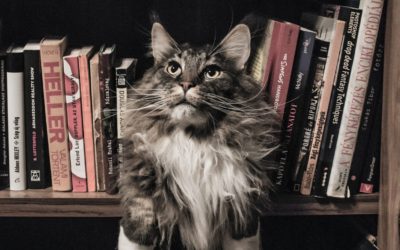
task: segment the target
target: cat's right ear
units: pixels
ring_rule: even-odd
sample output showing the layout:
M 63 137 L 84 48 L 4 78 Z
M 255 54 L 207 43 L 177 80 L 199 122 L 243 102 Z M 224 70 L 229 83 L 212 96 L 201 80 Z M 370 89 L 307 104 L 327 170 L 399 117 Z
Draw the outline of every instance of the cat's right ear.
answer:
M 171 52 L 175 51 L 179 51 L 178 45 L 174 40 L 168 33 L 160 23 L 156 22 L 155 22 L 152 27 L 151 36 L 151 45 L 152 53 L 156 64 L 160 62 L 167 57 Z

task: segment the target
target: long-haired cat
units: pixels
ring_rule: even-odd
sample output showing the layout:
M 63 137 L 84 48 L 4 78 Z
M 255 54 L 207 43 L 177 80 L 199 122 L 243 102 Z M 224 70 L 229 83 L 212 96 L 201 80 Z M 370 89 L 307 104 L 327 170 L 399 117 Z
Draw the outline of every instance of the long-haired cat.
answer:
M 125 120 L 126 124 L 126 138 L 124 166 L 119 181 L 119 187 L 122 198 L 123 214 L 118 245 L 120 250 L 154 249 L 158 247 L 169 249 L 173 235 L 178 235 L 184 248 L 199 250 L 219 249 L 238 250 L 255 250 L 260 248 L 259 229 L 259 215 L 265 206 L 267 194 L 270 187 L 267 171 L 271 165 L 270 158 L 277 145 L 277 131 L 278 125 L 275 114 L 265 100 L 261 87 L 245 73 L 245 65 L 249 57 L 251 38 L 249 28 L 243 24 L 236 25 L 218 46 L 207 45 L 200 47 L 195 47 L 188 44 L 177 44 L 160 23 L 153 23 L 151 46 L 154 64 L 128 92 L 128 108 Z

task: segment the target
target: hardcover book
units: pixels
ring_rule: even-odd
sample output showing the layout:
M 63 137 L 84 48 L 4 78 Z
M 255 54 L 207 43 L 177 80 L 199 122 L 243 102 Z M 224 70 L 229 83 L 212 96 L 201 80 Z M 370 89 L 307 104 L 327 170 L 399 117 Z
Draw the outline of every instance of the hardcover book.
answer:
M 67 114 L 68 133 L 69 143 L 69 149 L 72 179 L 73 192 L 86 192 L 87 190 L 85 159 L 82 116 L 80 83 L 79 66 L 79 61 L 80 49 L 75 49 L 63 57 L 64 78 L 65 86 L 65 99 Z
M 371 69 L 373 61 L 373 57 L 384 1 L 382 0 L 367 0 L 361 2 L 363 11 L 363 14 L 360 21 L 360 27 L 357 46 L 355 50 L 354 63 L 352 67 L 346 99 L 345 101 L 343 115 L 339 131 L 336 149 L 334 155 L 331 173 L 328 186 L 327 195 L 331 197 L 344 198 L 349 196 L 348 183 L 349 175 L 360 123 Z
M 317 111 L 314 128 L 313 128 L 309 154 L 306 168 L 303 176 L 300 193 L 304 195 L 310 195 L 314 179 L 314 175 L 319 155 L 322 138 L 325 127 L 326 119 L 333 86 L 337 70 L 339 55 L 341 50 L 345 25 L 344 21 L 337 20 L 321 16 L 307 14 L 303 16 L 303 24 L 308 28 L 316 30 L 318 38 L 327 42 L 330 44 L 328 52 L 327 59 L 322 81 L 321 96 Z
M 92 110 L 91 97 L 90 80 L 90 76 L 89 61 L 93 53 L 93 46 L 84 46 L 81 50 L 79 57 L 79 69 L 81 93 L 82 116 L 83 126 L 85 160 L 87 180 L 87 187 L 89 192 L 96 192 L 96 176 L 95 161 L 94 144 L 93 131 Z
M 70 191 L 72 187 L 71 182 L 71 175 L 69 151 L 67 127 L 67 122 L 65 104 L 65 90 L 63 72 L 63 62 L 62 58 L 67 44 L 65 36 L 61 38 L 46 38 L 41 42 L 40 49 L 44 95 L 46 118 L 49 156 L 50 162 L 52 185 L 54 191 Z
M 24 50 L 24 83 L 25 89 L 24 93 L 25 109 L 26 152 L 27 184 L 29 189 L 42 189 L 48 187 L 50 184 L 50 172 L 46 126 L 44 105 L 43 88 L 42 75 L 40 57 L 40 42 L 33 41 L 25 45 Z
M 7 72 L 6 74 L 7 68 L 7 55 L 6 50 L 0 50 L 0 188 L 5 188 L 9 187 L 9 181 L 10 179 L 9 174 L 8 151 L 8 135 L 7 112 Z
M 24 80 L 23 76 L 24 68 L 24 60 L 23 47 L 15 47 L 11 46 L 7 52 L 7 96 L 12 98 L 8 98 L 8 107 L 7 111 L 8 121 L 8 139 L 9 156 L 10 178 L 10 190 L 16 191 L 17 190 L 23 190 L 27 189 L 26 178 L 25 143 L 24 116 Z

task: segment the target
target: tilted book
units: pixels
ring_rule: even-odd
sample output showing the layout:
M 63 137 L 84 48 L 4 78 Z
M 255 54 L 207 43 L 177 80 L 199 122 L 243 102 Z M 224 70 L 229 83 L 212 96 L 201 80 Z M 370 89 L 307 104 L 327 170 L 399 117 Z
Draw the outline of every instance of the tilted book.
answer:
M 15 47 L 11 46 L 7 52 L 7 86 L 8 106 L 7 112 L 8 120 L 8 141 L 9 155 L 10 181 L 10 190 L 23 190 L 27 189 L 26 180 L 25 142 L 24 117 L 24 80 L 23 76 L 24 68 L 24 62 L 23 47 Z
M 70 149 L 69 147 L 73 192 L 86 192 L 87 190 L 85 158 L 83 132 L 82 111 L 79 68 L 79 61 L 80 49 L 75 49 L 63 57 L 64 78 L 65 86 L 65 98 L 67 114 L 68 134 Z
M 315 171 L 318 159 L 324 130 L 333 86 L 337 70 L 339 56 L 341 50 L 345 25 L 344 21 L 337 20 L 321 16 L 307 14 L 303 16 L 302 24 L 309 28 L 315 30 L 317 33 L 317 38 L 326 41 L 330 43 L 324 72 L 322 81 L 320 102 L 317 109 L 317 113 L 315 121 L 315 125 L 312 132 L 313 133 L 308 157 L 307 166 L 304 172 L 300 193 L 304 195 L 310 195 L 311 193 Z
M 327 186 L 328 182 L 334 154 L 336 147 L 336 143 L 342 117 L 344 104 L 352 66 L 354 53 L 357 40 L 362 11 L 359 9 L 343 6 L 331 5 L 323 5 L 322 13 L 328 16 L 333 17 L 346 22 L 343 44 L 336 80 L 332 92 L 326 123 L 326 128 L 324 132 L 314 180 L 313 195 L 320 197 L 326 197 Z
M 63 62 L 62 58 L 67 44 L 66 37 L 61 38 L 46 38 L 41 42 L 40 49 L 45 107 L 48 142 L 48 147 L 51 171 L 52 186 L 54 191 L 70 191 L 72 187 L 71 182 L 71 175 L 69 151 L 67 125 L 67 121 L 65 103 L 65 91 L 63 71 Z
M 0 50 L 0 188 L 5 188 L 9 187 L 9 174 L 8 151 L 8 134 L 7 113 L 7 72 L 6 74 L 7 68 L 7 57 L 6 50 Z
M 85 160 L 87 180 L 87 187 L 89 192 L 96 192 L 96 181 L 95 158 L 94 149 L 92 113 L 91 95 L 90 82 L 90 76 L 89 61 L 93 53 L 93 46 L 84 46 L 81 50 L 79 57 L 79 69 L 81 93 L 82 116 L 83 122 L 84 148 L 85 150 Z
M 42 75 L 40 57 L 40 42 L 32 41 L 25 45 L 24 50 L 24 82 L 25 90 L 24 94 L 25 106 L 25 120 L 26 142 L 26 156 L 27 178 L 27 184 L 29 189 L 42 189 L 48 187 L 50 184 L 50 171 L 46 127 Z
M 328 186 L 327 195 L 331 197 L 345 198 L 349 196 L 348 187 L 348 181 L 350 169 L 355 147 L 368 83 L 373 60 L 373 56 L 384 2 L 383 0 L 367 0 L 362 2 L 360 8 L 364 10 L 360 22 L 360 29 L 356 48 L 354 58 L 347 94 L 345 102 L 343 115 L 339 132 L 336 149 L 334 156 L 331 173 Z

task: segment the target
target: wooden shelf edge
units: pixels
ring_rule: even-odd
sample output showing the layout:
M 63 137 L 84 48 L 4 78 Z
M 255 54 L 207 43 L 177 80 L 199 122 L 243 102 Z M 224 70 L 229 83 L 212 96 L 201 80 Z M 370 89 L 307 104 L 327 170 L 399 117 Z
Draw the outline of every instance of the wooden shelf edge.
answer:
M 122 213 L 119 204 L 119 199 L 118 195 L 110 195 L 103 192 L 87 193 L 57 192 L 52 192 L 50 188 L 43 190 L 9 191 L 6 190 L 0 191 L 0 217 L 120 217 Z M 322 215 L 344 215 L 367 214 L 378 214 L 378 194 L 364 195 L 359 195 L 349 200 L 318 200 L 312 197 L 284 194 L 275 199 L 266 215 L 269 216 L 302 216 L 307 215 L 311 216 Z

